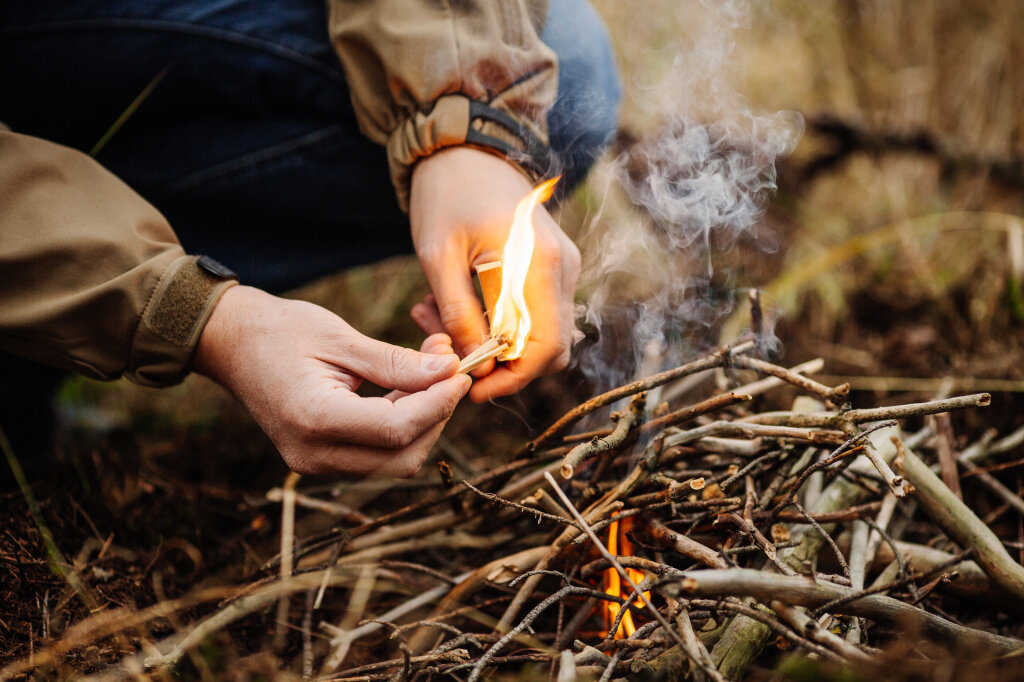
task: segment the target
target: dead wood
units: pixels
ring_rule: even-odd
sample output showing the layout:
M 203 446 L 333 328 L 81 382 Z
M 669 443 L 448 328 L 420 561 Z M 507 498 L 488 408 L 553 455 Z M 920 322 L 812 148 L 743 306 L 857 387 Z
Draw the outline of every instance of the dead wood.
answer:
M 623 444 L 633 427 L 643 418 L 646 402 L 646 393 L 641 392 L 634 397 L 626 411 L 613 414 L 611 418 L 616 422 L 616 427 L 610 434 L 604 437 L 596 437 L 573 448 L 563 460 L 560 470 L 562 478 L 567 480 L 572 478 L 576 466 L 600 454 L 617 448 Z
M 816 583 L 803 576 L 783 576 L 747 569 L 732 568 L 724 570 L 704 570 L 688 572 L 678 583 L 679 594 L 698 597 L 747 596 L 766 602 L 776 599 L 782 600 L 789 604 L 813 608 L 856 593 L 850 588 L 828 583 Z M 924 633 L 951 645 L 978 646 L 993 656 L 1024 651 L 1024 641 L 962 626 L 889 597 L 877 595 L 869 595 L 840 606 L 838 611 L 896 626 L 903 622 L 914 623 Z
M 731 363 L 736 367 L 754 370 L 764 374 L 774 376 L 838 407 L 844 403 L 849 393 L 850 388 L 847 383 L 834 388 L 826 386 L 803 375 L 750 356 L 734 356 Z
M 734 347 L 725 349 L 714 354 L 681 366 L 626 385 L 592 398 L 566 414 L 539 436 L 528 443 L 522 452 L 526 453 L 535 452 L 545 443 L 564 432 L 574 423 L 591 412 L 629 396 L 652 389 L 674 380 L 709 369 L 723 366 L 728 355 L 749 351 L 752 346 L 752 342 L 745 342 Z
M 1024 568 L 1011 558 L 1003 545 L 993 531 L 979 519 L 969 507 L 946 487 L 938 478 L 912 451 L 906 449 L 904 467 L 908 479 L 916 488 L 916 498 L 922 507 L 935 522 L 942 529 L 963 548 L 973 550 L 979 565 L 993 581 L 1019 600 L 1024 600 Z
M 721 555 L 702 544 L 686 536 L 675 532 L 669 529 L 656 519 L 652 518 L 647 520 L 647 529 L 650 537 L 653 542 L 697 561 L 711 568 L 727 568 L 728 564 Z
M 745 353 L 742 345 L 596 397 L 568 413 L 522 451 L 529 455 L 463 481 L 444 469 L 440 493 L 377 516 L 319 499 L 325 489 L 288 487 L 269 496 L 285 502 L 281 560 L 265 564 L 268 577 L 192 622 L 187 631 L 155 639 L 148 661 L 165 670 L 209 636 L 279 604 L 276 628 L 308 677 L 318 666 L 322 679 L 477 679 L 530 662 L 547 663 L 552 674 L 652 680 L 691 675 L 716 680 L 741 679 L 772 635 L 822 659 L 864 666 L 880 660 L 879 648 L 896 631 L 918 632 L 943 643 L 963 641 L 994 655 L 1018 651 L 1024 642 L 959 623 L 957 596 L 989 601 L 1024 585 L 1024 578 L 994 533 L 972 514 L 948 503 L 949 490 L 912 452 L 934 434 L 931 429 L 893 443 L 894 420 L 986 404 L 987 394 L 874 409 L 850 408 L 847 394 Z M 750 387 L 786 383 L 843 409 L 827 412 L 819 401 L 801 396 L 789 412 L 756 412 L 751 390 L 730 390 L 675 409 L 645 405 L 644 390 L 702 369 L 727 366 L 752 370 L 770 378 Z M 990 434 L 956 457 L 961 466 L 1008 505 L 1019 496 L 971 463 L 1009 442 Z M 972 555 L 949 553 L 900 540 L 918 506 L 929 516 L 914 519 L 934 534 L 945 532 Z M 560 438 L 577 419 L 630 394 L 635 398 L 610 419 L 615 427 Z M 341 516 L 349 527 L 293 541 L 299 514 Z M 89 634 L 45 651 L 37 660 L 55 661 L 92 641 Z M 835 636 L 815 618 L 843 614 L 847 632 Z M 348 658 L 373 651 L 374 661 L 337 673 Z M 129 656 L 109 674 L 122 676 L 145 660 Z M 115 622 L 95 627 L 95 637 L 123 634 Z M 567 480 L 560 488 L 551 475 L 558 469 Z M 290 596 L 306 593 L 304 610 Z M 620 625 L 630 635 L 617 640 Z

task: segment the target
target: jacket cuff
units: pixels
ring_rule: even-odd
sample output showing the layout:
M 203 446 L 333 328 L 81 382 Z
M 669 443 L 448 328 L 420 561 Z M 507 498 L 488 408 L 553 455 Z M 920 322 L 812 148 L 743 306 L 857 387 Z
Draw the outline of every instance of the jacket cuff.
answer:
M 174 261 L 161 276 L 145 308 L 133 339 L 126 379 L 145 386 L 161 387 L 179 383 L 188 374 L 190 361 L 201 333 L 221 295 L 229 288 L 237 284 L 236 274 L 207 256 L 182 256 Z
M 391 176 L 401 210 L 408 212 L 412 169 L 418 160 L 445 147 L 467 145 L 500 156 L 517 167 L 533 181 L 543 177 L 551 168 L 551 155 L 546 131 L 537 127 L 532 121 L 515 118 L 506 111 L 461 95 L 448 95 L 438 99 L 429 112 L 418 112 L 401 122 L 386 142 Z M 510 89 L 529 87 L 524 82 Z

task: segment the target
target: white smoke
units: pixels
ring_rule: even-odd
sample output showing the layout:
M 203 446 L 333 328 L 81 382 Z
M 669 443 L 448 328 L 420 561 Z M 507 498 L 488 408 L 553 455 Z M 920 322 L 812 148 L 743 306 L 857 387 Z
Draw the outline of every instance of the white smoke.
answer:
M 669 78 L 642 90 L 659 107 L 657 133 L 633 145 L 612 162 L 599 169 L 591 187 L 605 200 L 580 239 L 584 260 L 580 289 L 589 295 L 586 303 L 578 306 L 577 317 L 588 336 L 577 352 L 578 365 L 600 390 L 635 377 L 645 356 L 645 373 L 663 368 L 650 366 L 652 357 L 662 366 L 680 363 L 693 353 L 699 331 L 709 329 L 732 310 L 731 273 L 715 270 L 716 254 L 734 247 L 739 240 L 761 239 L 759 222 L 768 196 L 776 189 L 775 161 L 791 151 L 802 133 L 802 118 L 794 112 L 756 113 L 730 83 L 736 69 L 731 60 L 737 40 L 750 20 L 750 3 L 701 1 L 702 11 L 688 41 L 678 47 Z

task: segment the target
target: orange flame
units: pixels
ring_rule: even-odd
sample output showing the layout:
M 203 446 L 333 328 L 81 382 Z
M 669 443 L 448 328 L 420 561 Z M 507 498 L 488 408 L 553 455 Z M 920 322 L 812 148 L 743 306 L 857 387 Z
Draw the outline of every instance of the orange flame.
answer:
M 635 548 L 625 535 L 633 526 L 633 517 L 626 517 L 620 522 L 615 520 L 609 527 L 609 538 L 606 546 L 611 554 L 621 556 L 632 556 Z M 603 579 L 604 590 L 608 594 L 625 598 L 633 593 L 628 584 L 623 585 L 616 568 L 609 568 L 604 572 Z M 613 602 L 604 602 L 604 629 L 602 636 L 607 637 L 620 609 L 620 604 Z M 636 628 L 631 614 L 628 610 L 624 615 L 614 635 L 615 639 L 627 638 L 635 632 Z M 643 572 L 627 567 L 626 571 L 633 583 L 640 584 L 646 577 Z M 650 594 L 645 592 L 645 597 Z
M 525 298 L 525 286 L 535 242 L 532 215 L 537 206 L 550 197 L 560 175 L 537 186 L 517 204 L 502 258 L 502 281 L 500 294 L 495 305 L 490 331 L 492 337 L 504 336 L 509 341 L 509 349 L 501 356 L 500 360 L 512 360 L 518 358 L 524 350 L 531 325 L 531 321 Z

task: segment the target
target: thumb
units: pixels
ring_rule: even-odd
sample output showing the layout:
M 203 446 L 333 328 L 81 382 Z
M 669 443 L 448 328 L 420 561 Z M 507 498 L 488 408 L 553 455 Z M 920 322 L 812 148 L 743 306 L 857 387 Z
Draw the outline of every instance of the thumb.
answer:
M 421 352 L 375 340 L 354 331 L 344 359 L 344 366 L 361 377 L 383 387 L 409 392 L 421 391 L 455 374 L 459 363 L 458 357 L 452 352 L 438 354 Z

